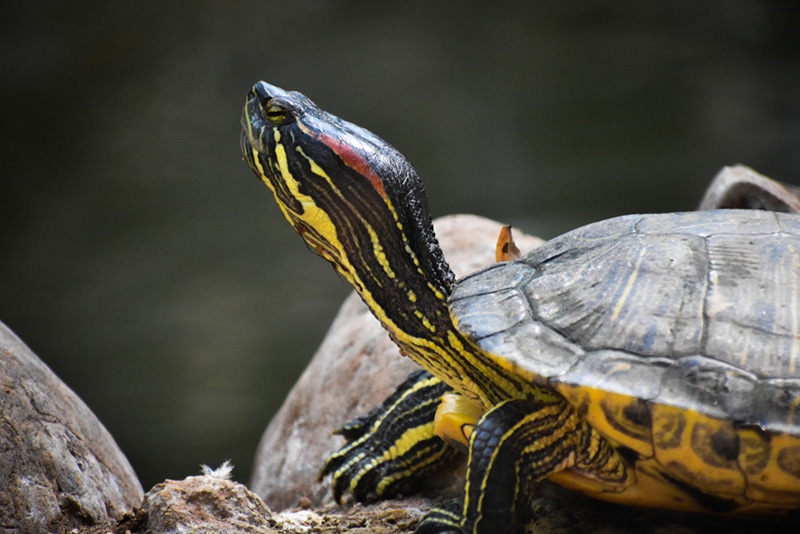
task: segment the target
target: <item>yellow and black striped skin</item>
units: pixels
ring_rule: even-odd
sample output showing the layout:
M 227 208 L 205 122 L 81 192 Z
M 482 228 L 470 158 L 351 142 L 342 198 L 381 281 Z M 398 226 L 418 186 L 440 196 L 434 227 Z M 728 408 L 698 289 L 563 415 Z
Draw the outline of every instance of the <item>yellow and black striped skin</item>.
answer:
M 491 361 L 453 326 L 446 300 L 454 281 L 436 241 L 420 180 L 406 159 L 374 134 L 322 111 L 297 92 L 290 93 L 263 83 L 257 84 L 244 109 L 242 147 L 246 162 L 272 191 L 285 217 L 316 253 L 330 262 L 355 288 L 404 353 L 465 396 L 486 408 L 506 399 L 536 396 L 544 402 L 561 402 L 560 397 L 545 389 L 536 387 Z
M 368 414 L 348 423 L 338 431 L 347 441 L 346 445 L 328 457 L 319 477 L 333 474 L 333 496 L 338 503 L 345 489 L 349 489 L 357 500 L 364 501 L 374 497 L 378 499 L 414 491 L 417 485 L 427 477 L 458 458 L 458 451 L 439 438 L 434 427 L 435 414 L 442 396 L 453 391 L 447 385 L 423 370 L 419 370 L 410 374 L 391 396 Z
M 671 475 L 659 460 L 638 450 L 646 443 L 639 436 L 652 422 L 638 418 L 632 384 L 621 395 L 605 389 L 550 382 L 549 376 L 526 368 L 526 350 L 486 352 L 454 322 L 448 302 L 455 282 L 434 237 L 421 182 L 410 165 L 396 150 L 371 133 L 324 112 L 299 93 L 288 92 L 261 82 L 249 94 L 243 116 L 242 151 L 253 171 L 271 189 L 286 218 L 315 252 L 329 261 L 351 283 L 403 352 L 447 385 L 485 411 L 469 437 L 469 460 L 463 508 L 433 511 L 420 526 L 420 532 L 490 532 L 519 530 L 525 511 L 517 507 L 529 498 L 532 484 L 545 476 L 563 485 L 608 501 L 685 510 L 724 512 L 760 502 L 762 493 L 732 495 L 701 489 Z M 356 496 L 390 486 L 398 477 L 413 477 L 413 471 L 428 469 L 436 453 L 426 453 L 415 461 L 381 456 L 399 443 L 391 432 L 383 432 L 410 411 L 389 407 L 372 417 L 369 430 L 349 436 L 350 443 L 333 456 L 325 470 L 333 473 L 335 492 L 343 491 L 345 483 Z M 786 512 L 800 505 L 794 481 L 788 481 L 777 491 L 767 490 L 763 506 L 749 509 L 757 513 Z M 697 449 L 727 454 L 722 432 L 710 437 L 681 430 L 673 430 L 677 445 L 670 450 L 679 455 L 691 448 L 682 440 L 705 439 Z M 688 408 L 664 405 L 656 408 L 696 422 L 696 429 L 736 425 L 727 418 L 712 420 Z M 404 435 L 420 444 L 431 442 L 430 422 L 408 423 Z M 799 441 L 777 435 L 769 465 L 780 463 L 779 453 L 792 451 Z M 430 397 L 421 394 L 426 379 L 408 386 L 406 407 L 430 402 Z M 712 466 L 710 456 L 701 456 L 687 464 L 699 481 Z M 482 329 L 499 332 L 480 304 L 468 303 Z M 365 443 L 380 435 L 389 441 L 367 455 Z M 483 291 L 488 300 L 504 299 L 491 283 Z M 625 413 L 619 416 L 609 412 L 599 419 L 593 412 L 607 408 Z M 721 469 L 704 478 L 719 486 Z M 503 280 L 515 277 L 502 265 L 497 271 Z M 569 345 L 558 339 L 556 349 L 571 351 Z M 395 465 L 379 475 L 370 471 Z M 528 277 L 532 267 L 519 264 Z M 658 429 L 667 440 L 670 428 Z M 405 444 L 399 448 L 407 452 L 415 446 Z M 510 340 L 520 344 L 525 337 Z
M 242 119 L 242 149 L 244 158 L 258 177 L 270 188 L 285 217 L 316 253 L 330 262 L 354 287 L 403 352 L 449 386 L 485 410 L 511 399 L 519 399 L 545 406 L 575 422 L 575 412 L 558 394 L 529 382 L 496 362 L 458 331 L 451 318 L 447 302 L 454 278 L 435 240 L 422 183 L 409 163 L 395 149 L 373 134 L 321 110 L 302 95 L 259 82 L 248 96 Z M 582 448 L 585 441 L 602 441 L 590 427 L 587 434 L 567 440 L 568 428 L 545 419 L 533 421 L 553 438 L 538 454 L 547 474 L 574 465 L 579 455 L 595 465 L 589 479 L 615 478 L 610 484 L 625 486 L 628 476 L 617 456 L 593 456 L 592 449 Z M 485 493 L 485 483 L 477 480 L 470 491 L 477 498 Z M 470 517 L 462 527 L 470 531 L 479 517 Z M 513 443 L 519 428 L 510 427 L 507 438 Z M 514 525 L 515 515 L 505 509 L 506 521 Z M 360 479 L 364 473 L 354 473 L 352 479 Z M 472 439 L 480 439 L 480 433 L 473 433 Z M 517 487 L 515 479 L 505 483 Z

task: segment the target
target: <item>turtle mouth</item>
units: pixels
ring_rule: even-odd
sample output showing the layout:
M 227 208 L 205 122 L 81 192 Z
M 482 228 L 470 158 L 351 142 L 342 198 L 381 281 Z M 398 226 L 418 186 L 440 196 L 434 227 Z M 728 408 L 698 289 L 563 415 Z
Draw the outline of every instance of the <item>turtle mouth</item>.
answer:
M 240 122 L 242 131 L 242 138 L 248 139 L 250 144 L 254 146 L 258 144 L 257 140 L 263 135 L 264 131 L 268 126 L 266 118 L 268 109 L 271 101 L 275 95 L 275 91 L 271 91 L 272 87 L 264 82 L 257 82 L 247 94 L 245 98 L 245 104 L 243 108 Z
M 240 145 L 242 157 L 254 173 L 258 176 L 271 167 L 259 165 L 258 161 L 266 158 L 270 150 L 267 138 L 269 130 L 277 126 L 269 122 L 267 113 L 275 94 L 269 90 L 271 86 L 260 81 L 247 93 L 241 116 Z
M 260 106 L 258 98 L 252 89 L 248 94 L 246 98 L 241 117 L 241 122 L 240 144 L 243 158 L 254 172 L 258 170 L 254 168 L 253 160 L 257 155 L 256 145 L 258 136 L 254 135 L 258 132 L 263 132 L 263 120 L 259 112 Z
M 249 106 L 249 101 L 242 114 L 241 122 L 240 141 L 240 146 L 243 160 L 252 168 L 253 168 L 251 161 L 254 155 L 252 152 L 252 139 L 250 135 L 249 128 L 247 121 L 247 109 Z

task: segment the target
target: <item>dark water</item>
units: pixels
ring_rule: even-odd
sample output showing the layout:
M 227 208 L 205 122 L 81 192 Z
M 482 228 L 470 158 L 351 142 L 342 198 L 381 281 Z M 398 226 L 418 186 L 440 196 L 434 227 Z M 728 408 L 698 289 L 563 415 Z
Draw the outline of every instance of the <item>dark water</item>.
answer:
M 324 108 L 378 132 L 409 156 L 428 183 L 434 215 L 469 211 L 510 222 L 546 237 L 586 222 L 622 213 L 693 209 L 707 181 L 725 164 L 744 162 L 776 178 L 800 184 L 800 4 L 762 1 L 516 3 L 505 8 L 480 2 L 215 2 L 194 0 L 166 2 L 55 2 L 3 4 L 0 38 L 3 178 L 0 200 L 0 316 L 97 412 L 126 452 L 146 488 L 161 480 L 197 473 L 200 462 L 214 465 L 232 457 L 238 479 L 247 480 L 258 437 L 320 340 L 348 288 L 291 233 L 265 189 L 239 159 L 239 114 L 246 90 L 259 79 L 303 91 Z

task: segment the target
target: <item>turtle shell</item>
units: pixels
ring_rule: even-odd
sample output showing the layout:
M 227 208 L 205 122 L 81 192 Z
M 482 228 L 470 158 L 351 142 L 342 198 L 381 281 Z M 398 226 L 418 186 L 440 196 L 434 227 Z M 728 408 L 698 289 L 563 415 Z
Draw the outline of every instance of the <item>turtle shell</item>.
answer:
M 754 503 L 787 504 L 800 502 L 800 417 L 793 419 L 800 404 L 800 215 L 741 209 L 684 213 L 626 216 L 592 224 L 555 238 L 516 261 L 498 264 L 460 280 L 450 302 L 457 327 L 503 366 L 564 396 L 586 420 L 612 443 L 637 471 L 701 496 L 715 496 L 716 507 L 739 507 Z

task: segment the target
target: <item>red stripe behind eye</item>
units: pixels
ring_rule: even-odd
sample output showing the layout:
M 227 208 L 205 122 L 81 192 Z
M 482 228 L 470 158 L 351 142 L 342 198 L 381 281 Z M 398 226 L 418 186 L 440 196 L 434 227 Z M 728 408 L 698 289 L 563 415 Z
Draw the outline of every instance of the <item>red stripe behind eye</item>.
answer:
M 307 133 L 333 150 L 341 159 L 344 163 L 369 180 L 375 190 L 384 198 L 386 198 L 386 193 L 382 181 L 362 155 L 347 144 L 342 142 L 336 138 L 326 134 L 307 130 L 304 128 Z

